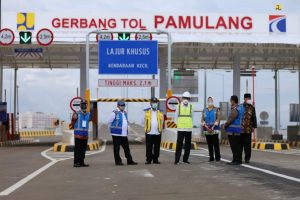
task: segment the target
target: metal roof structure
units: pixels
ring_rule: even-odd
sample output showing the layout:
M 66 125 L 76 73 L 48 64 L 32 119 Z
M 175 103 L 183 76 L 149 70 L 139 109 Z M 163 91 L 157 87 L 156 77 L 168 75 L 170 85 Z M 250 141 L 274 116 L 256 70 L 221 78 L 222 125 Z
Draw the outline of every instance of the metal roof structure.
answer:
M 240 60 L 240 69 L 251 69 L 251 66 L 255 66 L 257 70 L 265 69 L 270 70 L 276 69 L 283 70 L 295 70 L 299 69 L 300 63 L 300 49 L 299 45 L 283 44 L 257 44 L 235 43 L 218 43 L 214 44 L 208 43 L 172 43 L 172 68 L 175 69 L 181 68 L 196 69 L 232 69 L 233 65 L 233 59 L 236 55 Z M 1 46 L 0 51 L 0 63 L 6 68 L 79 68 L 82 56 L 85 56 L 85 43 L 66 43 L 68 42 L 60 43 L 56 42 L 49 46 L 45 47 L 38 46 L 37 44 L 27 45 L 14 44 L 7 47 Z M 43 56 L 35 59 L 21 58 L 16 57 L 14 51 L 17 48 L 43 48 Z M 90 64 L 91 68 L 98 68 L 98 46 L 96 42 L 92 42 L 90 48 Z M 163 67 L 167 66 L 167 45 L 163 43 L 159 45 L 159 67 Z

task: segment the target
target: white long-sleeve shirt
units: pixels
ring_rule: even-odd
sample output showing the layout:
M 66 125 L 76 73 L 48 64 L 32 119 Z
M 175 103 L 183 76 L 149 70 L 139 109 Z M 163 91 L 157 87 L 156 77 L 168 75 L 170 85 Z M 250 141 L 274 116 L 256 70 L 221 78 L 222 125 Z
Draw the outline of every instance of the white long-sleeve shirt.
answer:
M 128 122 L 124 112 L 122 112 L 122 132 L 121 136 L 120 134 L 115 134 L 111 133 L 111 135 L 116 136 L 127 137 L 128 135 Z M 108 122 L 108 127 L 110 130 L 110 127 L 116 116 L 115 112 L 112 112 L 109 117 Z M 118 108 L 117 111 L 120 111 Z
M 177 125 L 178 120 L 179 110 L 179 104 L 176 109 L 176 111 L 174 117 L 174 121 Z M 191 131 L 194 129 L 190 128 L 177 128 L 178 131 Z M 186 105 L 182 103 L 181 102 L 181 106 L 186 107 L 190 104 L 189 102 L 187 105 Z M 191 114 L 192 116 L 193 113 L 193 107 L 192 105 Z
M 147 134 L 154 135 L 158 135 L 160 134 L 158 130 L 157 114 L 157 110 L 153 110 L 152 108 L 151 125 L 151 131 Z M 144 118 L 145 114 L 145 111 L 144 111 L 142 116 L 143 116 L 141 121 L 141 125 L 144 126 L 145 116 Z

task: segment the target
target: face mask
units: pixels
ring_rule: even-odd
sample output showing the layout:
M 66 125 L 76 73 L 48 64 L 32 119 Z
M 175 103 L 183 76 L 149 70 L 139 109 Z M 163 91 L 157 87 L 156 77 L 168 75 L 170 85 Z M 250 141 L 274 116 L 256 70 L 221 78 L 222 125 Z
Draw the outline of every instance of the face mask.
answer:
M 125 110 L 125 106 L 119 106 L 120 111 L 124 111 Z
M 252 101 L 251 100 L 247 100 L 246 103 L 248 104 L 252 104 Z
M 208 102 L 208 106 L 213 106 L 215 104 L 212 102 Z
M 154 109 L 157 109 L 158 105 L 157 103 L 153 103 L 152 105 L 151 103 L 151 107 Z
M 183 102 L 183 104 L 186 104 L 184 105 L 188 104 L 189 101 L 186 99 L 184 99 Z

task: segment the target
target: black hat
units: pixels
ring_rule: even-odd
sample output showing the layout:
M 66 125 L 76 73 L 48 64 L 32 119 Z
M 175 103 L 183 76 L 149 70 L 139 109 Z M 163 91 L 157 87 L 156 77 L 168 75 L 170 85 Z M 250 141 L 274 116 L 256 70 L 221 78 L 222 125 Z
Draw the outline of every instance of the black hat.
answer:
M 123 100 L 119 100 L 117 103 L 117 106 L 125 106 L 125 102 Z
M 251 94 L 249 93 L 245 93 L 244 96 L 244 98 L 250 98 L 251 100 Z
M 151 102 L 159 102 L 159 101 L 156 97 L 152 97 L 150 101 Z
M 87 104 L 87 100 L 83 99 L 82 99 L 80 103 L 81 104 Z

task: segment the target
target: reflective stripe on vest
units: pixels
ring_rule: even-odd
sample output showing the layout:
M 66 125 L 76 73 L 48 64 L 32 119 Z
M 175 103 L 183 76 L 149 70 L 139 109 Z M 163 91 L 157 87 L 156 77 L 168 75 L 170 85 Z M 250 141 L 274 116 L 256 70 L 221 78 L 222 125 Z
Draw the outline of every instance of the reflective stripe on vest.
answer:
M 182 106 L 180 103 L 178 108 L 179 110 L 177 124 L 177 128 L 193 128 L 192 115 L 192 105 L 190 104 L 187 105 L 189 106 Z
M 148 109 L 150 110 L 146 110 L 145 112 L 144 129 L 145 133 L 149 133 L 151 131 L 152 115 L 152 109 Z M 163 123 L 163 113 L 161 111 L 157 110 L 156 113 L 157 111 L 157 115 L 158 131 L 160 133 L 162 133 Z
M 121 135 L 122 133 L 123 117 L 123 116 L 122 112 L 118 111 L 116 112 L 115 113 L 115 118 L 113 122 L 111 124 L 110 128 L 110 132 L 113 134 L 117 134 Z M 126 120 L 128 119 L 127 114 L 125 111 L 125 116 Z

